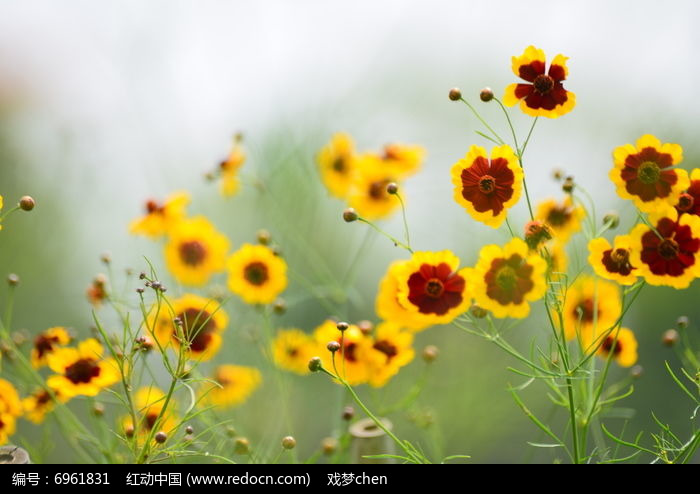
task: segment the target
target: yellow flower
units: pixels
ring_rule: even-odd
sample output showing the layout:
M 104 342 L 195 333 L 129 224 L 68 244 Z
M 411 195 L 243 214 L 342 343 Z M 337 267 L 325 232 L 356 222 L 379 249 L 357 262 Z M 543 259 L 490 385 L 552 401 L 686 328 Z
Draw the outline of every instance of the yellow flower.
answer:
M 308 366 L 309 361 L 312 357 L 320 355 L 327 350 L 319 345 L 313 337 L 298 329 L 284 329 L 278 331 L 277 335 L 272 344 L 272 354 L 275 364 L 281 368 L 302 375 L 310 373 Z
M 238 133 L 234 139 L 234 143 L 228 157 L 220 163 L 219 169 L 221 177 L 220 187 L 220 191 L 223 196 L 229 197 L 235 195 L 240 188 L 240 180 L 238 177 L 238 171 L 246 161 L 246 156 L 242 146 L 242 136 Z
M 556 238 L 561 242 L 566 243 L 572 235 L 581 230 L 581 222 L 586 215 L 585 210 L 582 206 L 573 204 L 570 196 L 567 196 L 562 203 L 558 203 L 554 200 L 550 199 L 540 202 L 537 207 L 535 217 L 536 219 L 544 222 L 550 226 Z
M 231 407 L 239 405 L 245 402 L 249 397 L 259 386 L 262 380 L 261 372 L 257 368 L 234 365 L 222 365 L 217 367 L 213 378 L 220 386 L 215 386 L 210 383 L 206 384 L 202 400 L 202 405 L 216 405 L 226 407 Z
M 341 198 L 345 198 L 349 191 L 355 171 L 355 157 L 354 144 L 350 136 L 344 133 L 338 133 L 332 136 L 330 143 L 320 150 L 318 157 L 318 163 L 322 180 L 331 194 L 336 197 Z
M 53 327 L 46 330 L 37 336 L 34 341 L 33 347 L 31 351 L 30 359 L 33 367 L 36 369 L 48 364 L 47 358 L 52 353 L 60 346 L 66 345 L 70 343 L 72 338 L 64 327 Z
M 547 262 L 538 254 L 530 252 L 526 243 L 518 238 L 514 238 L 503 247 L 496 245 L 488 245 L 482 248 L 476 266 L 468 271 L 467 278 L 473 292 L 476 304 L 483 308 L 491 311 L 495 317 L 500 318 L 508 317 L 519 318 L 526 318 L 531 310 L 528 303 L 539 299 L 545 294 Z
M 26 419 L 36 424 L 42 423 L 45 417 L 45 415 L 53 410 L 55 406 L 55 400 L 46 389 L 40 389 L 22 400 L 22 405 Z M 62 402 L 67 401 L 61 396 L 60 390 L 52 390 L 55 397 Z
M 122 418 L 122 425 L 125 431 L 130 431 L 129 436 L 135 433 L 140 442 L 146 439 L 154 429 L 158 432 L 162 431 L 169 435 L 178 425 L 178 420 L 172 412 L 175 407 L 175 401 L 171 398 L 168 404 L 168 408 L 160 419 L 158 420 L 165 406 L 166 394 L 161 390 L 153 386 L 151 387 L 142 387 L 135 393 L 134 402 L 138 422 L 135 427 L 132 418 L 129 416 Z
M 633 285 L 637 280 L 636 268 L 631 264 L 632 240 L 629 234 L 615 237 L 613 246 L 604 238 L 596 238 L 591 240 L 588 245 L 589 253 L 588 262 L 593 268 L 596 274 L 603 278 L 616 281 L 622 285 Z
M 95 396 L 104 388 L 108 387 L 120 380 L 120 372 L 116 362 L 111 358 L 103 359 L 103 346 L 96 340 L 91 338 L 79 343 L 78 348 L 58 348 L 48 355 L 48 366 L 57 374 L 50 376 L 47 380 L 47 385 L 67 399 L 80 395 Z
M 653 230 L 645 224 L 640 224 L 635 227 L 630 234 L 631 240 L 631 264 L 638 269 L 636 274 L 643 277 L 649 284 L 669 286 L 679 289 L 687 288 L 694 279 L 700 276 L 700 217 L 695 215 L 682 214 L 679 220 L 677 210 L 668 206 L 656 213 L 649 215 L 649 223 L 654 226 Z
M 398 178 L 405 178 L 415 173 L 419 170 L 425 155 L 425 150 L 421 146 L 411 145 L 406 145 L 393 143 L 385 146 L 384 151 L 381 157 L 384 167 L 390 170 Z
M 662 144 L 655 136 L 647 134 L 639 138 L 636 143 L 636 147 L 628 144 L 616 148 L 613 153 L 614 166 L 608 175 L 616 186 L 618 195 L 624 199 L 632 199 L 640 211 L 651 213 L 666 205 L 675 206 L 682 192 L 689 188 L 690 182 L 687 172 L 682 169 L 672 167 L 680 163 L 683 158 L 681 145 L 668 143 Z
M 221 333 L 225 330 L 228 323 L 228 316 L 217 301 L 192 294 L 186 294 L 178 299 L 171 301 L 172 314 L 167 306 L 162 305 L 157 313 L 155 307 L 151 311 L 151 315 L 149 319 L 149 328 L 154 328 L 154 335 L 160 346 L 165 348 L 171 343 L 177 352 L 184 341 L 188 358 L 204 361 L 211 359 L 218 351 L 222 342 Z
M 620 367 L 630 367 L 636 363 L 638 358 L 637 350 L 638 344 L 633 332 L 630 329 L 622 327 L 617 334 L 617 342 L 615 338 L 616 331 L 612 331 L 604 340 L 597 352 L 603 358 L 607 359 L 611 351 L 613 352 L 613 357 Z
M 320 354 L 324 368 L 332 372 L 337 371 L 350 385 L 358 385 L 368 382 L 369 378 L 379 356 L 373 351 L 371 338 L 367 336 L 355 325 L 351 325 L 342 333 L 337 328 L 337 322 L 328 320 L 315 329 L 313 336 L 319 345 L 323 349 Z M 330 341 L 335 341 L 341 344 L 341 349 L 335 353 L 335 368 L 334 370 L 332 354 L 325 348 Z
M 415 353 L 412 347 L 413 341 L 413 334 L 402 329 L 399 325 L 389 322 L 383 322 L 376 327 L 372 348 L 377 356 L 371 360 L 376 363 L 374 368 L 370 374 L 369 379 L 369 384 L 374 387 L 382 387 L 404 366 L 413 360 Z
M 553 240 L 544 244 L 544 249 L 546 249 L 546 254 L 542 256 L 547 260 L 548 266 L 548 271 L 549 275 L 552 280 L 561 280 L 567 273 L 567 268 L 568 260 L 564 244 L 561 241 Z
M 185 210 L 190 201 L 190 195 L 186 192 L 176 192 L 169 197 L 165 202 L 161 204 L 151 198 L 145 203 L 146 215 L 133 221 L 130 225 L 129 229 L 131 234 L 140 234 L 153 238 L 157 238 L 168 233 L 175 224 L 184 219 L 186 214 Z
M 361 217 L 371 220 L 387 217 L 400 207 L 400 202 L 398 198 L 387 192 L 387 185 L 392 182 L 397 183 L 399 177 L 393 169 L 383 166 L 381 158 L 373 154 L 364 154 L 356 159 L 357 172 L 353 178 L 352 185 L 349 192 L 348 203 L 350 207 L 354 208 Z
M 479 146 L 472 145 L 465 157 L 456 163 L 452 168 L 451 173 L 454 186 L 454 198 L 457 203 L 463 206 L 474 219 L 494 228 L 498 228 L 505 219 L 509 208 L 516 204 L 520 197 L 522 189 L 523 172 L 514 153 L 510 147 L 506 145 L 492 148 L 490 161 L 485 149 Z
M 244 244 L 241 248 L 230 256 L 226 262 L 226 267 L 228 274 L 228 289 L 240 296 L 247 304 L 265 304 L 273 302 L 277 297 L 287 286 L 287 264 L 282 258 L 278 256 L 267 246 L 259 245 Z
M 15 429 L 16 418 L 21 415 L 22 411 L 21 403 L 17 392 L 13 385 L 8 381 L 0 378 L 0 445 L 5 444 L 8 440 L 9 436 L 13 434 Z
M 507 106 L 514 106 L 519 100 L 521 110 L 529 116 L 542 116 L 550 118 L 556 118 L 569 112 L 574 108 L 576 101 L 574 93 L 564 89 L 562 83 L 568 75 L 568 69 L 566 65 L 568 58 L 559 54 L 552 60 L 549 70 L 545 74 L 545 56 L 544 51 L 533 46 L 528 46 L 520 57 L 512 57 L 512 69 L 515 75 L 526 81 L 527 83 L 515 83 L 507 86 L 502 102 Z
M 569 341 L 578 338 L 587 346 L 599 336 L 612 329 L 616 324 L 621 314 L 622 305 L 619 285 L 590 276 L 582 275 L 567 289 L 561 308 L 565 336 Z M 553 313 L 554 320 L 558 323 L 558 316 Z
M 201 286 L 207 283 L 210 277 L 215 273 L 224 269 L 226 255 L 229 249 L 230 244 L 226 236 L 215 230 L 214 226 L 204 217 L 201 216 L 181 221 L 172 228 L 164 251 L 167 266 L 175 278 L 182 284 L 194 286 Z

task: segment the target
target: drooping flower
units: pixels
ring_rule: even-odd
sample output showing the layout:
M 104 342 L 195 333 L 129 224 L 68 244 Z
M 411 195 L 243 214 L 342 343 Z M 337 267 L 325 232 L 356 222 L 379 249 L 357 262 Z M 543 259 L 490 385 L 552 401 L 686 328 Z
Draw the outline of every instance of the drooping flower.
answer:
M 578 338 L 587 346 L 599 336 L 612 329 L 617 323 L 622 311 L 622 304 L 619 285 L 603 280 L 581 274 L 572 285 L 567 289 L 561 309 L 565 336 L 569 341 Z M 556 316 L 555 322 L 559 322 Z
M 313 336 L 316 341 L 323 349 L 320 355 L 324 368 L 332 372 L 337 371 L 350 385 L 358 385 L 368 382 L 371 372 L 374 367 L 375 359 L 379 358 L 372 348 L 372 339 L 366 335 L 355 325 L 351 325 L 342 333 L 337 328 L 337 323 L 331 320 L 327 320 L 314 330 Z M 333 365 L 333 355 L 325 348 L 330 341 L 336 341 L 342 346 L 335 354 L 335 369 Z
M 570 196 L 567 196 L 562 203 L 558 203 L 553 199 L 544 200 L 537 205 L 535 216 L 536 219 L 544 222 L 551 227 L 555 237 L 561 242 L 566 243 L 572 235 L 581 230 L 581 223 L 586 214 L 584 208 L 580 205 L 574 204 Z
M 643 277 L 649 284 L 670 286 L 679 289 L 687 288 L 695 277 L 700 276 L 700 217 L 688 214 L 684 214 L 679 217 L 675 208 L 668 207 L 658 212 L 649 216 L 649 222 L 653 229 L 645 224 L 639 224 L 630 232 L 632 249 L 631 263 L 639 270 L 637 274 Z
M 278 331 L 276 336 L 272 344 L 272 353 L 273 359 L 276 365 L 281 368 L 304 376 L 310 372 L 308 365 L 309 361 L 312 357 L 320 355 L 327 350 L 320 345 L 312 336 L 298 329 L 283 329 Z
M 680 195 L 675 209 L 678 211 L 679 215 L 684 213 L 693 214 L 700 217 L 700 168 L 695 168 L 690 175 L 690 184 L 685 192 Z
M 48 355 L 48 366 L 57 374 L 50 376 L 47 380 L 47 384 L 50 388 L 55 390 L 67 399 L 80 395 L 95 396 L 103 389 L 108 387 L 120 380 L 120 373 L 119 368 L 115 360 L 111 358 L 103 359 L 103 347 L 97 340 L 90 338 L 79 343 L 78 348 L 58 348 Z
M 182 284 L 194 286 L 201 286 L 207 283 L 211 276 L 215 273 L 223 271 L 226 257 L 230 244 L 226 236 L 216 230 L 212 224 L 203 216 L 177 222 L 170 232 L 168 241 L 164 249 L 164 253 L 167 267 L 176 279 Z
M 405 178 L 417 172 L 420 168 L 425 156 L 425 150 L 422 146 L 393 143 L 385 146 L 381 157 L 384 167 L 390 170 L 394 176 L 400 179 Z
M 239 405 L 245 402 L 249 397 L 260 385 L 263 377 L 257 368 L 235 365 L 221 365 L 216 368 L 213 379 L 219 386 L 215 386 L 210 383 L 205 384 L 202 397 L 202 405 L 216 405 L 224 407 L 231 407 Z
M 151 311 L 149 326 L 161 347 L 166 347 L 171 343 L 177 352 L 182 346 L 190 359 L 204 361 L 211 359 L 218 351 L 222 342 L 221 334 L 226 328 L 229 320 L 228 316 L 217 301 L 192 294 L 186 294 L 171 302 L 172 312 L 165 306 L 161 306 L 159 311 L 155 306 Z
M 176 192 L 169 197 L 164 203 L 160 203 L 153 199 L 149 199 L 145 204 L 146 215 L 133 221 L 130 225 L 129 229 L 132 234 L 140 234 L 153 238 L 157 238 L 168 233 L 172 227 L 180 221 L 185 218 L 186 212 L 185 210 L 190 201 L 190 195 L 186 192 Z
M 482 248 L 476 266 L 468 271 L 467 280 L 471 287 L 476 305 L 492 312 L 495 317 L 501 317 L 526 318 L 530 311 L 529 302 L 540 299 L 546 291 L 546 279 L 547 263 L 539 254 L 530 252 L 526 243 L 518 238 L 514 238 L 503 247 L 496 245 L 488 245 Z
M 616 281 L 622 285 L 633 285 L 637 280 L 637 273 L 635 267 L 631 264 L 632 240 L 629 234 L 615 237 L 612 247 L 608 240 L 602 237 L 593 239 L 589 242 L 588 246 L 589 254 L 588 261 L 597 275 L 603 278 Z
M 228 288 L 242 298 L 247 304 L 265 304 L 274 302 L 277 297 L 287 287 L 287 264 L 282 258 L 276 255 L 272 249 L 263 245 L 244 244 L 241 248 L 230 256 L 226 262 L 226 268 L 228 275 Z
M 55 408 L 56 400 L 65 401 L 59 389 L 52 390 L 54 396 L 53 398 L 48 390 L 41 388 L 22 400 L 22 405 L 24 412 L 24 417 L 28 420 L 36 424 L 42 423 L 47 413 L 51 412 Z
M 400 207 L 399 199 L 387 191 L 387 186 L 391 183 L 396 183 L 400 180 L 398 174 L 390 167 L 383 166 L 382 160 L 379 156 L 372 154 L 364 154 L 356 158 L 356 167 L 357 171 L 354 175 L 348 194 L 348 204 L 362 217 L 372 220 L 388 217 Z
M 406 365 L 412 361 L 415 355 L 412 345 L 414 337 L 412 333 L 402 329 L 399 325 L 389 322 L 383 322 L 376 327 L 373 341 L 372 348 L 377 356 L 371 360 L 375 363 L 375 367 L 370 374 L 369 379 L 369 384 L 374 387 L 382 387 L 394 376 L 399 372 L 400 368 Z
M 633 332 L 630 329 L 622 327 L 619 331 L 612 331 L 605 338 L 599 348 L 597 353 L 603 358 L 607 359 L 611 352 L 614 359 L 621 367 L 630 367 L 636 363 L 638 358 L 637 350 L 638 344 Z
M 562 82 L 568 77 L 568 69 L 566 65 L 568 58 L 558 53 L 551 63 L 549 69 L 545 74 L 546 60 L 544 51 L 531 45 L 527 47 L 521 56 L 512 58 L 512 69 L 515 75 L 528 82 L 526 83 L 514 83 L 506 87 L 503 102 L 507 106 L 513 106 L 520 101 L 520 109 L 528 115 L 536 117 L 541 116 L 552 118 L 556 118 L 565 114 L 572 110 L 576 104 L 575 94 L 564 89 Z
M 346 198 L 352 183 L 355 172 L 355 153 L 354 144 L 351 137 L 347 134 L 343 133 L 338 133 L 333 135 L 330 142 L 319 152 L 318 159 L 319 168 L 322 180 L 331 194 L 336 197 L 341 198 Z
M 451 170 L 455 201 L 464 207 L 473 218 L 495 228 L 499 227 L 505 219 L 508 209 L 518 202 L 522 189 L 523 172 L 514 153 L 510 147 L 506 145 L 492 148 L 490 161 L 484 148 L 473 145 L 465 157 L 456 163 Z
M 166 402 L 166 394 L 157 387 L 152 386 L 141 388 L 135 393 L 134 403 L 136 411 L 137 424 L 135 426 L 130 416 L 122 418 L 122 425 L 124 429 L 132 431 L 129 435 L 133 434 L 142 442 L 149 436 L 154 429 L 158 432 L 162 431 L 168 434 L 176 428 L 178 421 L 172 411 L 175 407 L 175 403 L 171 396 L 167 410 L 163 412 Z
M 64 327 L 53 327 L 48 329 L 36 336 L 31 352 L 30 359 L 33 367 L 37 369 L 48 364 L 47 357 L 57 349 L 70 343 L 72 338 L 68 332 Z
M 628 144 L 618 147 L 613 152 L 614 166 L 608 175 L 616 186 L 618 195 L 624 199 L 632 199 L 640 211 L 651 213 L 667 205 L 676 205 L 682 192 L 688 188 L 689 184 L 688 174 L 684 169 L 672 168 L 683 160 L 683 152 L 681 146 L 677 144 L 667 143 L 662 144 L 659 139 L 647 133 L 638 139 L 635 146 Z
M 20 416 L 22 412 L 21 404 L 18 393 L 12 383 L 4 379 L 0 378 L 0 445 L 5 444 L 8 440 L 9 436 L 15 432 L 16 418 Z
M 219 167 L 220 179 L 220 191 L 223 196 L 228 197 L 235 195 L 240 190 L 240 180 L 238 176 L 238 172 L 245 162 L 246 156 L 242 144 L 242 134 L 236 134 L 230 153 L 225 160 L 221 161 Z

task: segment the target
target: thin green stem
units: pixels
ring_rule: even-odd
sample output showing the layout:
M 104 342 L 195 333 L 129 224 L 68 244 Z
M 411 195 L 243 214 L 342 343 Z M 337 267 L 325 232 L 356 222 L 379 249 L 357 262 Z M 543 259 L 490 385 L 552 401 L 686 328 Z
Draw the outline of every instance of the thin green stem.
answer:
M 505 143 L 503 139 L 496 133 L 480 115 L 472 105 L 468 101 L 463 98 L 459 98 L 472 112 L 475 116 L 492 134 L 495 137 L 499 144 L 503 145 Z
M 391 240 L 395 245 L 405 249 L 411 253 L 413 253 L 411 247 L 398 240 L 377 226 L 372 222 L 361 217 L 358 217 L 357 221 L 363 222 L 371 227 L 376 231 Z
M 400 194 L 398 192 L 395 194 L 399 201 L 401 206 L 403 223 L 405 232 L 406 244 L 409 250 L 411 249 L 411 245 L 410 238 L 409 229 L 407 221 L 405 204 Z

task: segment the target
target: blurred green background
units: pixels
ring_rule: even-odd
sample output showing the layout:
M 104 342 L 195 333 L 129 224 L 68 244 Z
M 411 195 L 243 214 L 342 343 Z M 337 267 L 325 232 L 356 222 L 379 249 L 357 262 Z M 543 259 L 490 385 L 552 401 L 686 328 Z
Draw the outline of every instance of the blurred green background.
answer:
M 373 306 L 378 282 L 391 261 L 406 255 L 362 226 L 341 221 L 342 202 L 328 197 L 316 173 L 314 155 L 336 130 L 350 132 L 361 150 L 380 149 L 383 144 L 396 141 L 423 145 L 429 154 L 421 172 L 404 185 L 413 245 L 420 250 L 452 249 L 466 265 L 474 262 L 482 244 L 506 241 L 507 234 L 473 222 L 453 200 L 449 169 L 473 144 L 490 145 L 472 131 L 479 125 L 463 105 L 448 101 L 447 90 L 456 85 L 474 103 L 482 86 L 491 86 L 498 95 L 514 79 L 509 60 L 531 43 L 545 50 L 549 58 L 560 52 L 570 57 L 568 88 L 577 94 L 578 106 L 564 118 L 539 121 L 527 153 L 526 172 L 533 199 L 562 195 L 550 175 L 554 167 L 564 169 L 595 196 L 597 211 L 620 210 L 625 229 L 635 221 L 633 205 L 620 201 L 607 177 L 613 148 L 647 133 L 684 146 L 686 170 L 698 165 L 697 125 L 700 105 L 694 96 L 700 77 L 695 57 L 700 44 L 694 25 L 700 6 L 690 1 L 661 5 L 652 1 L 492 2 L 342 2 L 281 0 L 256 2 L 0 1 L 0 190 L 7 208 L 26 193 L 36 197 L 36 211 L 10 216 L 0 234 L 0 273 L 18 273 L 22 280 L 16 299 L 14 329 L 25 328 L 34 333 L 55 325 L 71 326 L 86 337 L 93 322 L 84 289 L 102 267 L 99 254 L 111 251 L 116 285 L 124 286 L 124 269 L 144 270 L 143 255 L 152 260 L 173 294 L 181 291 L 165 272 L 160 245 L 127 234 L 128 223 L 142 213 L 143 200 L 187 188 L 192 194 L 191 214 L 206 214 L 236 247 L 254 240 L 256 229 L 267 228 L 281 245 L 294 276 L 286 294 L 290 310 L 275 320 L 278 327 L 297 326 L 310 331 L 330 314 L 347 320 L 376 319 Z M 447 326 L 418 333 L 415 348 L 435 343 L 442 350 L 417 411 L 431 414 L 435 423 L 423 431 L 405 413 L 391 417 L 399 434 L 442 454 L 469 454 L 478 462 L 552 461 L 559 452 L 532 450 L 525 441 L 543 441 L 506 392 L 526 379 L 505 370 L 516 363 L 491 344 Z M 627 430 L 654 430 L 651 409 L 684 437 L 690 431 L 691 406 L 663 369 L 664 359 L 678 366 L 674 353 L 660 344 L 661 335 L 681 314 L 690 317 L 693 332 L 700 330 L 700 284 L 696 281 L 687 291 L 646 287 L 624 323 L 636 332 L 644 374 L 623 406 L 637 410 Z M 284 411 L 273 378 L 266 372 L 264 385 L 247 404 L 231 413 L 238 429 L 264 450 L 292 432 L 304 458 L 338 425 L 338 410 L 345 400 L 339 388 L 320 376 L 288 377 L 292 401 Z M 253 340 L 258 321 L 253 310 L 234 298 L 226 307 L 231 319 L 223 350 L 205 369 L 228 362 L 264 366 Z M 228 153 L 231 135 L 243 131 L 248 152 L 242 193 L 227 201 L 202 177 Z M 408 390 L 423 368 L 419 358 L 383 389 L 362 391 L 371 405 L 388 404 Z M 539 311 L 509 336 L 524 351 L 533 337 L 544 343 L 548 330 Z M 542 386 L 534 385 L 523 394 L 528 406 L 545 417 L 551 411 Z M 479 103 L 480 112 L 504 135 L 507 130 L 496 106 Z M 17 436 L 38 442 L 43 431 L 22 421 Z M 54 433 L 58 445 L 44 460 L 71 461 Z M 381 223 L 387 230 L 401 234 L 400 215 Z M 526 210 L 521 200 L 511 224 L 523 227 Z M 571 264 L 586 245 L 580 238 L 570 246 Z M 530 118 L 516 113 L 514 124 L 523 135 Z M 324 302 L 311 297 L 301 278 L 311 283 Z M 291 416 L 291 432 L 281 425 L 280 413 Z M 105 308 L 100 314 L 115 329 L 117 322 Z M 624 379 L 628 371 L 615 368 L 611 380 Z M 560 425 L 566 420 L 559 411 L 552 421 Z M 133 280 L 125 288 L 130 294 L 137 285 Z M 609 418 L 614 429 L 623 421 Z

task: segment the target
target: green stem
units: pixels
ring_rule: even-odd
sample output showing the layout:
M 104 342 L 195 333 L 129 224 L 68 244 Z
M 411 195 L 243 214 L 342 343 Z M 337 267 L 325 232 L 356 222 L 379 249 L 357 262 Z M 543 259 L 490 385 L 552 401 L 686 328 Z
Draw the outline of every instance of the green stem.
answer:
M 463 98 L 459 98 L 472 112 L 476 117 L 492 134 L 501 145 L 505 144 L 504 140 L 491 128 L 470 103 Z
M 376 231 L 391 240 L 395 245 L 405 249 L 411 253 L 414 253 L 410 246 L 407 245 L 398 240 L 377 226 L 372 222 L 361 217 L 358 217 L 357 221 L 363 222 L 371 227 Z

